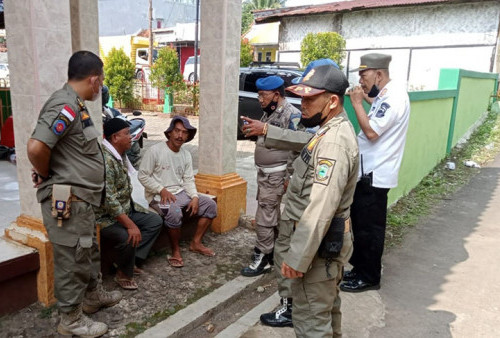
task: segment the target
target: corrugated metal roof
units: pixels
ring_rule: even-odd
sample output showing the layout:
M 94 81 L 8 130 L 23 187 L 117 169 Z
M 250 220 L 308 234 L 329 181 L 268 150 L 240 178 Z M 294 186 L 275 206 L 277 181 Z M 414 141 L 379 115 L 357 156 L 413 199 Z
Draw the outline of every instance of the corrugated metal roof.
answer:
M 253 12 L 256 22 L 267 22 L 276 21 L 282 17 L 297 16 L 315 14 L 322 14 L 340 12 L 354 11 L 379 8 L 402 6 L 409 6 L 433 4 L 460 2 L 480 2 L 481 0 L 464 1 L 456 0 L 352 0 L 316 5 L 311 5 L 265 10 L 259 10 Z

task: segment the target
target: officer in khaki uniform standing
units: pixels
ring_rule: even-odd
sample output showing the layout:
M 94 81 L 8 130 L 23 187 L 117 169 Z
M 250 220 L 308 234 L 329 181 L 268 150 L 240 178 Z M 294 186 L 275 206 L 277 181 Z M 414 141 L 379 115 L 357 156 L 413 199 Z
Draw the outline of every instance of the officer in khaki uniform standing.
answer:
M 273 263 L 274 244 L 281 211 L 280 206 L 285 184 L 289 179 L 287 172 L 287 164 L 291 164 L 296 157 L 290 151 L 264 147 L 264 136 L 258 136 L 256 143 L 254 157 L 257 170 L 257 180 L 258 190 L 257 195 L 258 205 L 255 217 L 257 238 L 251 264 L 241 270 L 241 275 L 250 277 L 259 275 L 270 270 Z M 292 130 L 296 130 L 301 115 L 300 111 L 287 101 L 284 95 L 284 80 L 277 76 L 270 76 L 256 80 L 260 105 L 264 113 L 260 121 L 269 125 Z
M 95 322 L 82 314 L 82 309 L 87 313 L 96 312 L 99 308 L 111 306 L 119 302 L 123 296 L 118 291 L 106 292 L 102 287 L 100 275 L 100 258 L 96 238 L 96 229 L 94 208 L 101 204 L 104 185 L 104 168 L 103 155 L 98 142 L 99 133 L 94 126 L 83 100 L 94 101 L 99 97 L 104 78 L 102 61 L 93 53 L 86 51 L 80 51 L 73 54 L 69 61 L 68 70 L 68 82 L 48 99 L 41 110 L 35 129 L 28 143 L 28 157 L 34 168 L 32 178 L 37 190 L 37 198 L 41 205 L 43 220 L 53 247 L 55 293 L 62 318 L 57 329 L 60 334 L 90 337 L 97 337 L 107 332 L 107 324 Z
M 352 253 L 352 235 L 350 229 L 350 208 L 357 179 L 358 165 L 358 147 L 354 130 L 343 108 L 343 96 L 349 85 L 345 75 L 338 69 L 331 65 L 324 65 L 313 68 L 298 85 L 286 89 L 302 97 L 302 124 L 307 127 L 319 124 L 321 128 L 302 150 L 300 156 L 294 161 L 294 173 L 287 191 L 287 200 L 280 225 L 280 231 L 275 246 L 275 262 L 281 269 L 281 276 L 293 280 L 291 287 L 293 299 L 293 323 L 297 337 L 324 337 L 341 336 L 341 321 L 340 302 L 338 285 L 341 281 L 343 268 Z M 268 140 L 272 135 L 267 134 L 266 145 Z

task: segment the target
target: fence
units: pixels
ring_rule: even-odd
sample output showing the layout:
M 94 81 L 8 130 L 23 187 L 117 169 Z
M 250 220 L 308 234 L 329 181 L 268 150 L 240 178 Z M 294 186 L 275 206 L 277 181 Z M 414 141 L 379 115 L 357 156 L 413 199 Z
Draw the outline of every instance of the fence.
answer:
M 437 164 L 449 154 L 452 148 L 460 141 L 468 137 L 475 128 L 488 108 L 491 96 L 496 95 L 498 88 L 498 74 L 474 72 L 460 69 L 442 69 L 440 74 L 439 89 L 432 91 L 409 92 L 411 111 L 405 150 L 400 171 L 398 187 L 390 190 L 389 197 L 389 204 L 393 203 L 413 189 Z M 356 130 L 359 131 L 359 127 L 354 110 L 348 97 L 346 97 L 345 108 Z M 367 111 L 370 106 L 366 105 Z

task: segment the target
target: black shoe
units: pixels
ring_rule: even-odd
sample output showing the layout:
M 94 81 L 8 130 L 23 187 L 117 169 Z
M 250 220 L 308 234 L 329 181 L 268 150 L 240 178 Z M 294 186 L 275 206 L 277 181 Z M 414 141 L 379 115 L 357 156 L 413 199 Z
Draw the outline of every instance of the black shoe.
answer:
M 353 280 L 342 282 L 340 285 L 340 289 L 345 292 L 353 292 L 353 293 L 366 291 L 371 290 L 376 290 L 380 289 L 380 283 L 376 284 L 368 283 L 360 279 L 353 279 Z
M 342 281 L 345 282 L 350 281 L 356 279 L 356 272 L 352 270 L 348 271 L 346 271 L 344 272 Z
M 267 255 L 262 253 L 256 248 L 253 257 L 253 262 L 249 266 L 242 269 L 240 274 L 247 277 L 252 277 L 257 276 L 270 271 L 272 266 L 269 264 Z
M 293 327 L 292 318 L 292 308 L 291 299 L 287 298 L 282 298 L 281 301 L 282 305 L 274 312 L 262 314 L 260 317 L 260 320 L 264 325 L 274 327 Z

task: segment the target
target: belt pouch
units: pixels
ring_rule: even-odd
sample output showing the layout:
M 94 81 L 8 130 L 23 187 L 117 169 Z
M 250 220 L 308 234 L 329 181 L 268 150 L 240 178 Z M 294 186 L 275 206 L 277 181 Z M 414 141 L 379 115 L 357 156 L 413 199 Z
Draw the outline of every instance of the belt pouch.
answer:
M 319 247 L 318 252 L 318 257 L 325 259 L 330 260 L 338 257 L 341 251 L 343 244 L 343 240 L 345 228 L 345 219 L 341 218 L 333 218 L 330 225 L 328 230 Z
M 58 220 L 58 226 L 61 227 L 63 219 L 70 219 L 71 199 L 71 186 L 67 185 L 54 184 L 52 191 L 52 216 Z

